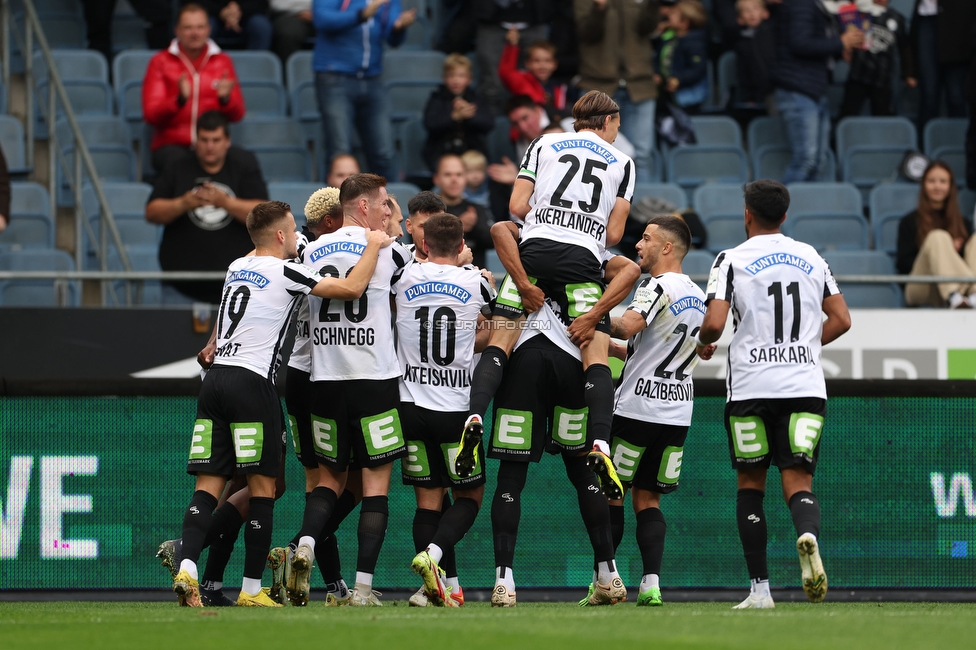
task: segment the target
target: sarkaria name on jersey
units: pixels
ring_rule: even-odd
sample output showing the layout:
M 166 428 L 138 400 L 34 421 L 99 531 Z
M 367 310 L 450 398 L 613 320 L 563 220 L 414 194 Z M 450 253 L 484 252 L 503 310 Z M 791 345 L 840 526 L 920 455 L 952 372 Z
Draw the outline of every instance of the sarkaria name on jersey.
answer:
M 655 399 L 665 401 L 680 401 L 689 402 L 694 400 L 694 386 L 690 381 L 679 384 L 662 382 L 643 378 L 638 378 L 635 384 L 634 394 L 649 399 Z
M 599 241 L 603 241 L 606 227 L 595 219 L 587 215 L 551 207 L 535 210 L 535 218 L 538 223 L 552 225 L 580 232 L 590 236 Z
M 329 255 L 337 253 L 350 253 L 361 257 L 366 249 L 366 245 L 361 243 L 345 241 L 341 241 L 323 245 L 323 246 L 312 251 L 309 257 L 309 262 L 314 262 Z
M 228 283 L 233 282 L 245 282 L 253 284 L 263 289 L 270 281 L 268 278 L 256 272 L 247 270 L 230 272 L 228 278 Z
M 672 303 L 669 307 L 670 312 L 675 316 L 688 309 L 694 309 L 704 314 L 705 312 L 705 306 L 703 301 L 694 296 L 686 296 Z
M 751 348 L 749 352 L 750 358 L 750 363 L 801 364 L 815 364 L 816 360 L 811 349 L 807 346 L 792 345 L 785 347 L 774 347 L 776 346 Z
M 550 145 L 552 149 L 558 152 L 570 149 L 576 149 L 580 148 L 589 150 L 604 158 L 610 164 L 615 164 L 618 160 L 609 150 L 595 142 L 587 139 L 567 139 L 555 142 Z
M 455 284 L 440 282 L 425 282 L 413 285 L 405 290 L 404 294 L 408 301 L 414 300 L 416 298 L 433 294 L 439 294 L 448 296 L 456 299 L 462 303 L 466 304 L 471 297 L 471 293 L 463 288 Z
M 469 370 L 464 368 L 457 369 L 443 368 L 436 368 L 418 365 L 406 365 L 402 378 L 404 382 L 435 386 L 441 386 L 453 388 L 469 388 L 471 379 Z
M 774 253 L 757 259 L 753 262 L 745 267 L 750 274 L 755 275 L 764 270 L 772 267 L 776 265 L 788 265 L 801 270 L 809 275 L 814 268 L 812 264 L 800 257 L 786 253 Z

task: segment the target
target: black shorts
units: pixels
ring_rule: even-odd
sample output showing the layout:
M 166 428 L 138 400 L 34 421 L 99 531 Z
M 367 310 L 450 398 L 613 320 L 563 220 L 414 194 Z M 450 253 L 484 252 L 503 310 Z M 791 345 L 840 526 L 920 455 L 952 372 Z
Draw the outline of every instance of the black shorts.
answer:
M 612 424 L 611 457 L 620 480 L 637 488 L 665 494 L 675 491 L 678 487 L 683 455 L 683 448 L 689 427 L 645 422 L 615 415 Z
M 550 301 L 554 311 L 567 326 L 577 317 L 588 311 L 601 297 L 604 289 L 602 265 L 589 250 L 581 246 L 556 242 L 544 239 L 531 239 L 520 244 L 519 250 L 521 262 L 527 274 L 534 284 L 542 290 Z M 500 286 L 493 313 L 511 319 L 518 319 L 525 315 L 519 292 L 510 276 L 506 275 Z M 610 319 L 608 314 L 597 326 L 597 330 L 609 334 L 610 330 Z
M 726 403 L 725 418 L 731 460 L 735 469 L 768 468 L 772 463 L 780 469 L 802 465 L 812 476 L 816 468 L 827 400 L 819 398 L 802 398 L 746 400 Z
M 317 462 L 338 471 L 346 471 L 352 461 L 360 468 L 372 468 L 388 464 L 407 453 L 398 411 L 399 401 L 398 377 L 379 380 L 311 381 L 311 438 Z
M 311 386 L 310 373 L 288 367 L 287 374 L 285 396 L 287 411 L 287 420 L 295 453 L 303 467 L 311 469 L 317 469 L 318 465 L 314 450 L 312 439 L 310 409 L 310 392 Z
M 479 445 L 475 468 L 471 476 L 463 479 L 455 473 L 454 466 L 459 439 L 469 412 L 441 412 L 419 407 L 413 403 L 402 403 L 399 410 L 408 453 L 401 460 L 402 481 L 406 485 L 434 488 L 471 488 L 485 484 L 483 445 Z
M 503 381 L 494 399 L 493 422 L 488 458 L 539 462 L 544 451 L 555 453 L 582 451 L 592 447 L 593 441 L 588 432 L 582 364 L 542 335 L 537 335 L 515 350 L 506 368 Z
M 267 379 L 247 369 L 229 366 L 213 366 L 205 377 L 200 391 L 187 469 L 190 474 L 204 473 L 230 477 L 236 473 L 278 476 L 285 434 L 281 403 L 274 384 Z

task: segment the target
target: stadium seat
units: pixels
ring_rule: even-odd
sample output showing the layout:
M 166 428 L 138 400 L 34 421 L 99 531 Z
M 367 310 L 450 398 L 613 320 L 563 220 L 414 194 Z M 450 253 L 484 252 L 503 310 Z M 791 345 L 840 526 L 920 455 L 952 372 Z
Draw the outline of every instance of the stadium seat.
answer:
M 823 252 L 824 257 L 835 276 L 852 275 L 894 275 L 895 271 L 892 259 L 883 251 L 843 251 L 837 250 Z M 848 306 L 852 308 L 898 308 L 902 306 L 902 293 L 897 284 L 852 283 L 838 282 Z
M 503 158 L 507 158 L 517 165 L 521 162 L 517 158 L 516 149 L 510 138 L 510 120 L 505 116 L 500 116 L 495 118 L 495 125 L 491 132 L 487 135 L 488 163 L 501 163 Z
M 286 117 L 288 110 L 288 95 L 284 88 L 279 82 L 269 81 L 258 81 L 241 81 L 240 88 L 245 104 L 248 116 L 277 116 Z
M 22 181 L 11 182 L 10 219 L 7 228 L 0 233 L 0 251 L 6 252 L 11 250 L 30 249 L 53 249 L 55 242 L 55 225 L 53 220 L 48 192 L 44 187 L 34 182 Z
M 974 215 L 974 211 L 976 211 L 976 190 L 966 189 L 961 189 L 959 192 L 959 205 L 964 218 L 971 219 Z
M 128 126 L 122 118 L 106 116 L 77 116 L 77 122 L 97 172 L 103 181 L 114 182 L 136 182 L 136 160 L 129 136 Z M 73 206 L 74 198 L 71 189 L 74 177 L 74 139 L 72 131 L 64 119 L 60 119 L 56 126 L 58 143 L 68 171 L 58 162 L 57 166 L 58 182 L 58 206 Z M 83 183 L 87 176 L 87 171 L 82 167 Z
M 853 183 L 861 191 L 863 204 L 868 205 L 870 189 L 879 183 L 898 180 L 898 171 L 906 153 L 911 150 L 898 145 L 890 146 L 857 145 L 849 148 L 841 162 L 842 170 L 842 181 Z
M 113 50 L 116 54 L 129 49 L 148 49 L 146 34 L 146 20 L 134 13 L 120 13 L 116 12 L 112 19 L 112 42 Z
M 158 245 L 152 246 L 135 246 L 126 246 L 126 251 L 132 271 L 141 271 L 148 272 L 161 270 L 158 260 Z M 130 283 L 129 297 L 132 305 L 157 305 L 162 302 L 161 297 L 162 293 L 161 282 L 154 280 L 147 281 L 134 281 Z M 113 247 L 108 252 L 107 265 L 109 271 L 122 271 L 123 269 L 117 250 Z M 119 304 L 126 304 L 126 281 L 117 281 L 112 283 L 112 289 Z
M 112 81 L 118 108 L 118 114 L 126 120 L 130 129 L 130 137 L 132 141 L 140 141 L 143 150 L 148 150 L 149 142 L 143 138 L 144 128 L 141 93 L 143 80 L 150 60 L 157 52 L 149 50 L 125 50 L 116 55 L 112 63 Z M 148 168 L 144 165 L 143 173 L 147 172 Z M 148 160 L 148 155 L 143 157 Z
M 400 206 L 404 218 L 408 217 L 407 208 L 408 202 L 417 194 L 421 191 L 419 187 L 411 183 L 403 182 L 392 182 L 387 184 L 386 188 L 388 193 L 395 195 Z
M 114 101 L 113 92 L 108 83 L 108 63 L 99 51 L 81 49 L 79 50 L 52 50 L 51 55 L 72 108 L 76 115 L 112 115 L 114 111 Z M 33 54 L 32 66 L 37 86 L 36 100 L 34 106 L 35 138 L 43 140 L 48 138 L 48 130 L 45 119 L 49 106 L 48 95 L 49 76 L 46 61 L 42 53 L 38 51 Z M 56 103 L 58 116 L 63 114 L 62 102 L 58 97 Z
M 792 155 L 787 145 L 779 145 L 771 144 L 752 151 L 751 161 L 755 172 L 755 179 L 782 179 L 791 161 Z M 837 175 L 837 163 L 833 151 L 828 149 L 826 167 L 821 171 L 819 182 L 831 183 L 836 181 Z
M 668 155 L 668 180 L 683 187 L 690 197 L 695 188 L 705 183 L 724 183 L 735 182 L 741 183 L 749 181 L 749 166 L 747 158 L 743 150 L 735 146 L 714 146 L 700 145 L 674 148 Z
M 123 245 L 157 249 L 161 240 L 163 227 L 145 221 L 145 206 L 152 191 L 152 186 L 144 183 L 103 183 L 102 188 L 108 202 Z M 88 257 L 86 264 L 89 268 L 101 268 L 95 251 L 101 249 L 101 210 L 94 188 L 87 182 L 82 189 L 82 210 L 92 229 L 93 241 L 89 241 L 86 250 Z M 106 232 L 106 244 L 110 253 L 116 249 L 113 238 Z
M 735 95 L 737 83 L 737 54 L 733 51 L 727 51 L 718 58 L 717 71 L 717 89 L 716 104 L 724 108 L 735 101 Z
M 403 123 L 400 128 L 399 146 L 397 154 L 397 168 L 407 181 L 412 177 L 427 178 L 432 177 L 432 172 L 428 170 L 422 154 L 427 135 L 421 119 L 411 119 Z
M 231 138 L 235 144 L 252 152 L 257 157 L 266 181 L 291 182 L 312 182 L 312 157 L 309 152 L 304 132 L 299 123 L 284 117 L 261 117 L 259 118 L 246 118 L 231 127 Z
M 790 197 L 790 203 L 788 214 L 792 217 L 808 214 L 826 215 L 831 214 L 848 214 L 861 212 L 861 195 L 856 187 L 847 183 L 793 183 L 788 186 Z
M 291 93 L 302 83 L 309 82 L 314 82 L 314 75 L 312 67 L 313 55 L 313 51 L 309 50 L 299 50 L 292 54 L 285 63 L 285 72 L 286 86 Z
M 874 233 L 874 248 L 892 255 L 896 253 L 898 224 L 901 218 L 913 211 L 917 205 L 919 193 L 919 186 L 915 184 L 901 183 L 882 183 L 872 189 L 869 198 L 870 218 Z
M 425 107 L 432 93 L 438 89 L 441 84 L 440 79 L 424 80 L 415 79 L 411 80 L 400 80 L 390 81 L 385 84 L 392 110 L 390 116 L 392 122 L 402 122 L 414 118 L 422 118 Z
M 708 276 L 711 268 L 715 260 L 715 255 L 705 250 L 690 250 L 685 256 L 682 262 L 682 271 L 689 276 Z M 698 281 L 698 286 L 704 291 L 708 281 Z
M 733 146 L 742 147 L 742 133 L 739 124 L 731 118 L 726 116 L 691 116 L 691 121 L 693 125 L 698 145 L 706 145 Z
M 266 182 L 312 182 L 312 157 L 306 146 L 282 145 L 253 146 L 250 150 L 257 158 Z
M 968 120 L 964 118 L 934 118 L 926 124 L 923 133 L 924 153 L 931 158 L 938 158 L 936 151 L 944 147 L 955 147 L 962 148 L 965 142 Z
M 681 210 L 688 207 L 687 197 L 685 191 L 679 186 L 673 183 L 636 183 L 634 191 L 633 204 L 645 197 L 651 197 L 664 200 L 674 205 L 676 209 Z
M 865 250 L 869 248 L 870 238 L 870 227 L 858 209 L 856 213 L 834 213 L 824 214 L 808 213 L 795 216 L 790 214 L 783 225 L 783 232 L 794 239 L 810 244 L 819 251 L 836 250 Z
M 284 202 L 290 205 L 297 224 L 300 227 L 305 224 L 305 207 L 310 196 L 323 186 L 321 184 L 312 182 L 268 182 L 269 199 Z
M 7 90 L 5 86 L 0 79 L 0 114 L 6 114 L 8 105 L 7 102 Z
M 946 163 L 952 171 L 957 186 L 964 186 L 966 181 L 966 156 L 964 144 L 962 139 L 958 145 L 949 145 L 940 147 L 933 152 L 931 156 L 933 160 L 939 160 Z
M 10 174 L 19 176 L 28 174 L 31 170 L 26 164 L 25 134 L 23 125 L 19 119 L 9 115 L 0 115 L 0 142 L 8 168 Z
M 908 119 L 901 117 L 849 117 L 840 121 L 835 129 L 836 141 L 836 151 L 841 164 L 842 172 L 846 175 L 851 175 L 848 167 L 852 149 L 868 152 L 875 151 L 903 151 L 916 149 L 917 143 L 917 135 L 915 127 Z M 888 169 L 888 174 L 897 169 L 897 165 Z
M 40 280 L 22 279 L 0 281 L 0 306 L 41 307 L 78 306 L 79 294 L 76 282 L 63 280 Z M 9 251 L 0 256 L 0 270 L 7 271 L 75 271 L 74 259 L 66 252 L 56 249 L 43 250 L 31 250 Z
M 305 144 L 304 134 L 299 126 L 294 121 L 284 117 L 247 117 L 240 122 L 231 125 L 231 137 L 235 145 L 248 149 L 260 146 L 278 146 L 282 145 L 295 146 L 300 146 Z
M 496 250 L 492 248 L 485 251 L 485 264 L 487 269 L 494 275 L 496 283 L 500 283 L 503 278 L 507 275 L 507 271 L 501 262 Z
M 714 253 L 737 246 L 745 240 L 743 208 L 744 204 L 741 184 L 705 184 L 695 191 L 692 205 L 701 218 L 708 234 L 708 249 Z
M 410 50 L 418 50 L 423 51 L 430 50 L 432 38 L 433 30 L 431 23 L 419 10 L 415 21 L 409 28 L 406 33 L 404 42 L 399 46 L 399 51 Z M 402 3 L 405 10 L 407 3 Z
M 446 55 L 438 51 L 400 50 L 386 49 L 383 56 L 383 69 L 381 78 L 384 82 L 414 80 L 436 80 L 440 82 L 443 77 L 443 65 Z
M 788 147 L 788 142 L 784 121 L 779 117 L 760 116 L 753 119 L 749 124 L 747 130 L 747 144 L 750 152 L 754 154 L 760 149 L 766 146 L 773 145 L 784 147 Z
M 227 52 L 234 64 L 234 69 L 239 81 L 243 82 L 258 81 L 273 82 L 279 84 L 283 84 L 281 65 L 280 61 L 276 55 L 267 51 L 245 50 L 228 50 Z

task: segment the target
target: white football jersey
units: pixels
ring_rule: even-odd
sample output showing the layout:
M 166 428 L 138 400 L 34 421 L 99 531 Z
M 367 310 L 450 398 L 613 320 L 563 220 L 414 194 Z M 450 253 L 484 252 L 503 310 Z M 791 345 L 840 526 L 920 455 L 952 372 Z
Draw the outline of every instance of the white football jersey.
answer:
M 302 297 L 293 315 L 296 324 L 295 335 L 291 356 L 289 356 L 288 367 L 308 373 L 311 367 L 311 346 L 309 338 L 309 311 L 307 298 Z M 310 231 L 305 227 L 298 232 L 297 246 L 298 256 L 296 260 L 300 261 L 309 242 Z
M 825 298 L 840 293 L 827 264 L 813 247 L 778 233 L 752 237 L 735 248 L 720 252 L 711 270 L 707 287 L 707 300 L 720 299 L 731 303 L 734 331 L 729 351 L 729 367 L 727 377 L 728 399 L 736 401 L 761 398 L 826 397 L 825 381 L 821 364 L 822 303 Z
M 215 365 L 244 367 L 273 381 L 280 361 L 280 350 L 288 328 L 289 320 L 299 299 L 308 294 L 322 278 L 318 273 L 301 264 L 268 256 L 247 256 L 235 260 L 228 268 L 217 318 L 217 347 L 214 359 Z
M 416 403 L 418 407 L 445 412 L 468 410 L 477 322 L 483 307 L 494 299 L 495 292 L 478 270 L 432 263 L 414 263 L 406 267 L 393 289 L 396 295 L 398 356 L 401 370 L 400 393 L 401 401 Z
M 635 183 L 635 167 L 632 160 L 590 130 L 576 133 L 544 134 L 531 143 L 524 156 L 518 176 L 533 182 L 535 186 L 530 202 L 532 208 L 526 217 L 522 233 L 522 240 L 542 238 L 581 246 L 589 250 L 601 263 L 606 246 L 606 235 L 610 214 L 618 197 L 632 201 Z
M 691 425 L 694 394 L 692 372 L 698 361 L 694 340 L 700 329 L 705 312 L 704 293 L 686 274 L 666 273 L 659 276 L 647 278 L 640 282 L 628 311 L 634 311 L 644 318 L 646 327 L 628 341 L 628 354 L 616 395 L 615 414 L 637 420 L 677 426 Z
M 394 345 L 390 299 L 391 279 L 409 260 L 409 255 L 398 243 L 380 250 L 376 268 L 363 296 L 353 301 L 332 300 L 309 296 L 309 335 L 312 346 L 311 380 L 316 381 L 367 379 L 377 380 L 399 377 L 399 368 Z M 305 248 L 303 261 L 323 276 L 345 277 L 360 259 L 367 245 L 366 229 L 350 225 L 320 237 Z

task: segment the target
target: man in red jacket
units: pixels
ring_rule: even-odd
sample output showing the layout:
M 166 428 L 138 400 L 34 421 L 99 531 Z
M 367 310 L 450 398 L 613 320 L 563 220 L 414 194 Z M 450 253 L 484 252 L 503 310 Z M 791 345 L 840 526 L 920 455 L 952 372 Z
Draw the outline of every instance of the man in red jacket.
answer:
M 187 3 L 181 8 L 175 31 L 176 37 L 167 49 L 155 55 L 149 63 L 143 85 L 142 98 L 144 120 L 153 126 L 153 136 L 151 145 L 153 166 L 157 171 L 167 168 L 172 161 L 180 158 L 195 143 L 197 117 L 210 110 L 218 110 L 232 122 L 240 121 L 245 113 L 245 106 L 232 61 L 210 38 L 210 22 L 206 11 L 199 4 Z

